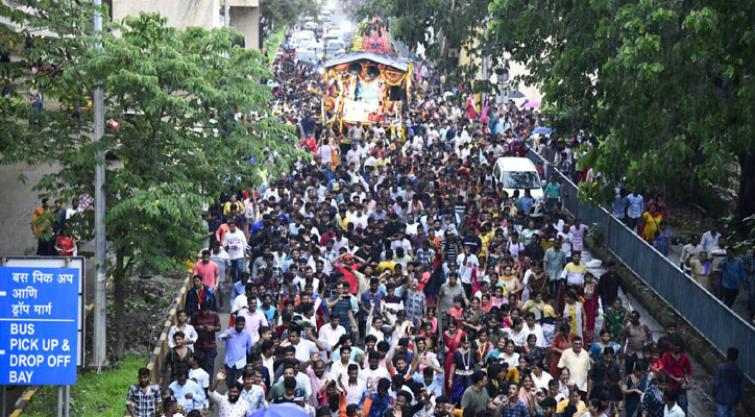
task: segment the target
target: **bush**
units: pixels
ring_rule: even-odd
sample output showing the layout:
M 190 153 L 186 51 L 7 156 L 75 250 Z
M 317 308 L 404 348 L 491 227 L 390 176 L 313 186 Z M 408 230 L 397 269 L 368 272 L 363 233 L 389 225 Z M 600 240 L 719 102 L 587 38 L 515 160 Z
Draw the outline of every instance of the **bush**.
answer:
M 79 374 L 76 385 L 71 387 L 71 406 L 70 415 L 80 417 L 123 417 L 126 411 L 125 402 L 128 387 L 137 382 L 138 369 L 144 366 L 147 361 L 145 356 L 133 354 L 128 354 L 118 366 L 104 371 L 98 375 L 93 371 L 89 371 Z M 56 415 L 57 393 L 57 387 L 43 387 L 34 395 L 22 414 L 23 417 L 48 417 Z

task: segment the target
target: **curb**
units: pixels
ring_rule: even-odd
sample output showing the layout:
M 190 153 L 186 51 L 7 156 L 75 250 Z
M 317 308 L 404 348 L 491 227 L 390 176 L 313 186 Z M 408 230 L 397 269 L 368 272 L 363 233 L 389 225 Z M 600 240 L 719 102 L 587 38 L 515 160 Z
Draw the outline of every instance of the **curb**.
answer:
M 13 411 L 7 416 L 12 417 L 19 417 L 22 413 L 25 408 L 29 403 L 34 395 L 39 389 L 36 385 L 25 390 L 23 394 L 19 398 L 16 402 Z

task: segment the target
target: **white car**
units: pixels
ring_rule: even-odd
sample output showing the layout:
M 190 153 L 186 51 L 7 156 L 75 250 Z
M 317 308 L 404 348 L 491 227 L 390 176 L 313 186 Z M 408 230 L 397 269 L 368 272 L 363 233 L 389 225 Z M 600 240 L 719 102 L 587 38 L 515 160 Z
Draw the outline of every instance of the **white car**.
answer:
M 542 182 L 533 162 L 527 158 L 521 157 L 502 157 L 497 159 L 492 174 L 496 186 L 506 192 L 509 196 L 513 195 L 515 190 L 519 190 L 521 197 L 525 190 L 529 190 L 531 195 L 536 201 L 544 198 L 544 193 L 542 187 Z
M 316 37 L 314 32 L 309 30 L 302 30 L 296 32 L 292 34 L 290 41 L 290 46 L 296 49 L 299 47 L 300 43 L 314 42 Z

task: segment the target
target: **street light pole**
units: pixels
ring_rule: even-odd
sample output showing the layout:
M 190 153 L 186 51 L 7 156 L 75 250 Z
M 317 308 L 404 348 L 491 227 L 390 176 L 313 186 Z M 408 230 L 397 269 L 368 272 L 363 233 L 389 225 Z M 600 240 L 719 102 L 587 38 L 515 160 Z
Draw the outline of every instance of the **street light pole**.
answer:
M 229 27 L 230 25 L 230 4 L 229 0 L 224 0 L 224 27 Z
M 96 272 L 94 302 L 94 316 L 93 365 L 97 367 L 98 373 L 102 366 L 106 364 L 106 259 L 106 241 L 104 217 L 105 213 L 105 195 L 104 191 L 105 179 L 105 150 L 97 150 L 95 156 L 96 160 L 95 177 L 95 248 Z M 104 92 L 100 79 L 94 92 L 93 102 L 94 112 L 94 132 L 93 143 L 99 142 L 104 135 Z M 95 36 L 97 35 L 96 48 L 101 49 L 102 45 L 100 37 L 102 30 L 102 17 L 101 12 L 102 0 L 92 0 L 95 8 L 93 19 Z

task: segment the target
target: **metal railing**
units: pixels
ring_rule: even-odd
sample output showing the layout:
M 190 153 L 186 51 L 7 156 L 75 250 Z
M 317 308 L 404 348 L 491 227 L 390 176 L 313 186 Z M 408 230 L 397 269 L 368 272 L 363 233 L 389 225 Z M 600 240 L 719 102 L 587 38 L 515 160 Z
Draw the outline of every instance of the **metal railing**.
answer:
M 755 328 L 728 307 L 690 276 L 682 271 L 667 258 L 602 207 L 583 203 L 577 197 L 578 187 L 570 178 L 559 171 L 545 159 L 530 149 L 527 156 L 535 163 L 542 162 L 549 176 L 556 175 L 560 178 L 564 197 L 562 199 L 563 209 L 589 225 L 598 225 L 603 232 L 603 245 L 678 313 L 686 321 L 723 354 L 730 347 L 736 347 L 742 353 L 739 357 L 739 363 L 744 373 L 751 381 L 755 381 L 755 335 Z

